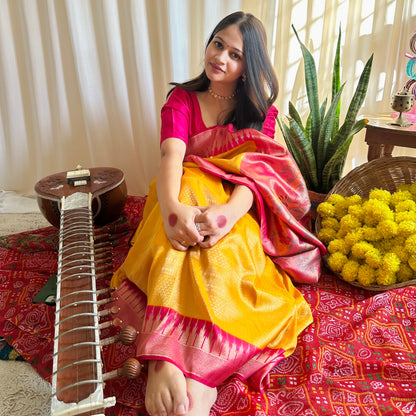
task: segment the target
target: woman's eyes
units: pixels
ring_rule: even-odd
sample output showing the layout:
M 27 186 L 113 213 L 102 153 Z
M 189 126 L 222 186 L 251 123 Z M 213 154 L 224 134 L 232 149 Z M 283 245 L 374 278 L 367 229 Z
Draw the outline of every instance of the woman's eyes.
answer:
M 216 48 L 222 50 L 224 47 L 223 43 L 219 41 L 214 41 L 213 43 Z M 234 52 L 231 52 L 230 55 L 233 58 L 231 59 L 240 60 L 241 58 L 241 57 L 238 53 Z

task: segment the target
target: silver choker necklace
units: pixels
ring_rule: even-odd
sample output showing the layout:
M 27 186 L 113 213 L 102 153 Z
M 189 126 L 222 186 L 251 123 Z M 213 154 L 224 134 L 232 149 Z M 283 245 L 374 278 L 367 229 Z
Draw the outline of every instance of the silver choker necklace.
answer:
M 225 100 L 230 100 L 236 95 L 237 91 L 237 90 L 233 92 L 234 93 L 228 96 L 225 96 L 217 94 L 212 90 L 211 86 L 209 86 L 208 89 L 209 92 L 211 96 L 212 96 L 216 99 Z

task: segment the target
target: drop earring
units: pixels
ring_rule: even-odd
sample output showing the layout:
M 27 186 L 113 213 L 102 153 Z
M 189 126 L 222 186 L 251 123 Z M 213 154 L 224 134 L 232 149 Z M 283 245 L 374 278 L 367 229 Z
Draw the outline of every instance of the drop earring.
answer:
M 246 74 L 243 74 L 242 77 L 242 82 L 246 82 L 247 77 Z

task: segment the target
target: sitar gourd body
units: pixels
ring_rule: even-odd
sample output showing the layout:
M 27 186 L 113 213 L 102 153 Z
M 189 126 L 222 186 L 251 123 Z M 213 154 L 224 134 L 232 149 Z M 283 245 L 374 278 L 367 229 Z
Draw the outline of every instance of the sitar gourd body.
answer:
M 127 196 L 127 188 L 123 172 L 117 168 L 103 167 L 85 170 L 78 168 L 77 170 L 66 172 L 61 172 L 44 178 L 35 185 L 35 190 L 39 207 L 42 213 L 49 222 L 54 226 L 59 227 L 60 221 L 61 203 L 62 197 L 67 197 L 75 192 L 90 193 L 92 197 L 91 209 L 92 208 L 94 224 L 100 225 L 105 224 L 114 220 L 119 216 L 124 206 Z M 82 184 L 74 185 L 78 179 L 86 181 Z M 73 172 L 79 172 L 80 176 L 78 177 Z

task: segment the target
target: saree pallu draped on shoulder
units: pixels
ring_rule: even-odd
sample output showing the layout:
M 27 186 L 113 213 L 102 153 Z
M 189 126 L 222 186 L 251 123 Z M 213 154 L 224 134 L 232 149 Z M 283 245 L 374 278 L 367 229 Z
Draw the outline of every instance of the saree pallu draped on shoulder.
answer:
M 227 203 L 235 183 L 244 184 L 252 190 L 256 199 L 256 213 L 250 212 L 243 216 L 226 236 L 210 249 L 202 249 L 198 245 L 183 252 L 174 249 L 165 234 L 154 181 L 151 185 L 141 224 L 135 234 L 132 247 L 125 261 L 112 278 L 112 285 L 116 286 L 123 322 L 132 324 L 138 329 L 137 354 L 139 359 L 162 359 L 174 363 L 188 376 L 210 386 L 216 386 L 233 374 L 249 381 L 256 390 L 262 390 L 268 386 L 268 373 L 280 360 L 293 352 L 299 333 L 313 321 L 309 306 L 297 289 L 293 286 L 290 275 L 297 281 L 317 281 L 320 268 L 320 250 L 324 250 L 319 242 L 303 225 L 309 209 L 309 202 L 304 184 L 295 164 L 284 148 L 266 136 L 251 129 L 233 133 L 225 127 L 218 127 L 200 134 L 190 139 L 184 165 L 179 200 L 185 204 L 199 206 Z

